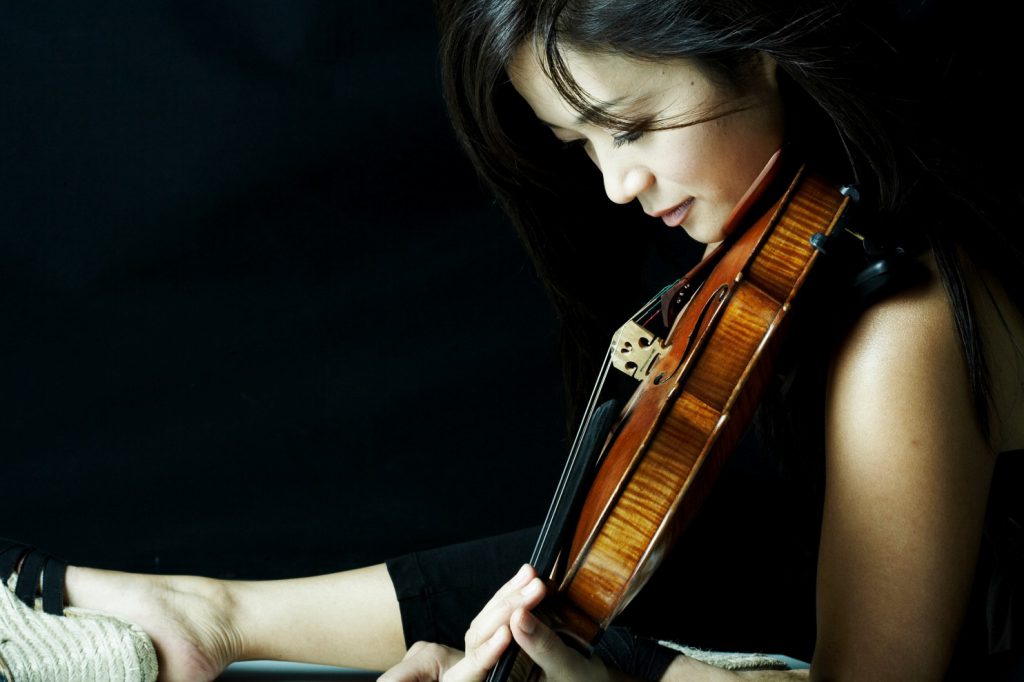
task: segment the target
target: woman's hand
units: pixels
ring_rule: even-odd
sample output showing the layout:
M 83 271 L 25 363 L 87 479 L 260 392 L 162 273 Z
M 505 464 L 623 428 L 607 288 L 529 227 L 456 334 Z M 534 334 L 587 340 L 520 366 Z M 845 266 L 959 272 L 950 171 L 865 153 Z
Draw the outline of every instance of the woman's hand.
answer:
M 482 682 L 497 663 L 513 638 L 522 649 L 543 671 L 541 679 L 550 682 L 572 681 L 599 682 L 613 679 L 601 660 L 597 656 L 588 659 L 564 643 L 556 633 L 531 614 L 530 610 L 542 601 L 546 588 L 531 566 L 525 564 L 517 574 L 494 595 L 472 622 L 465 638 L 466 653 L 440 644 L 417 642 L 408 651 L 403 660 L 379 678 L 379 682 Z

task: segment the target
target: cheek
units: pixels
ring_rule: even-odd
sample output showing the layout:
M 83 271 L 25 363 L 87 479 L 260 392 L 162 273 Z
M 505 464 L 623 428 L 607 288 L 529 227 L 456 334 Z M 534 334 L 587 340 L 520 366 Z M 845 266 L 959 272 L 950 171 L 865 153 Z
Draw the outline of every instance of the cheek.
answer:
M 692 218 L 683 227 L 697 241 L 712 245 L 724 239 L 738 226 L 731 221 L 733 210 L 750 188 L 781 143 L 781 137 L 767 134 L 756 128 L 732 126 L 720 121 L 720 125 L 707 125 L 706 135 L 690 141 L 689 154 L 679 160 L 677 178 L 686 191 L 695 195 L 698 199 Z
M 748 168 L 758 151 L 751 148 L 752 139 L 745 135 L 743 130 L 729 124 L 724 120 L 715 120 L 690 128 L 677 130 L 658 156 L 659 175 L 668 179 L 687 193 L 694 195 L 703 202 L 719 204 L 737 201 L 758 172 L 748 177 Z
M 758 120 L 754 126 L 722 126 L 719 146 L 714 165 L 714 181 L 721 200 L 731 206 L 735 206 L 752 185 L 773 155 L 781 147 L 783 135 L 765 121 Z

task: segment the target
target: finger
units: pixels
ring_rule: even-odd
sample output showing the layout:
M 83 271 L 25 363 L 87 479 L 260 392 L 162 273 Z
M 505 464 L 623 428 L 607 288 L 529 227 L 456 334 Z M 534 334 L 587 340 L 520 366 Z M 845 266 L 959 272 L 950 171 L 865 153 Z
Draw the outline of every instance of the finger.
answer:
M 416 642 L 408 651 L 402 661 L 388 670 L 378 678 L 378 682 L 439 682 L 445 671 L 456 667 L 463 653 L 449 647 L 438 644 L 425 642 Z
M 527 584 L 530 580 L 536 576 L 536 570 L 529 564 L 523 564 L 518 571 L 512 578 L 499 588 L 495 594 L 485 605 L 481 611 L 485 610 L 495 602 L 519 590 Z
M 497 664 L 502 654 L 512 640 L 510 629 L 506 626 L 501 626 L 485 643 L 471 651 L 467 651 L 465 657 L 449 670 L 444 677 L 444 682 L 482 682 Z
M 508 625 L 513 612 L 518 608 L 532 609 L 543 600 L 546 590 L 544 582 L 539 577 L 534 577 L 517 590 L 512 590 L 501 592 L 489 601 L 482 611 L 473 619 L 465 636 L 465 646 L 467 652 L 481 645 L 488 640 L 498 628 Z
M 545 677 L 549 680 L 558 679 L 590 679 L 593 672 L 591 665 L 584 656 L 567 645 L 554 631 L 525 609 L 519 609 L 514 614 L 512 620 L 512 634 L 518 645 L 544 672 Z
M 503 585 L 498 590 L 484 606 L 470 624 L 465 637 L 467 650 L 479 646 L 490 638 L 499 626 L 508 624 L 508 620 L 513 609 L 524 603 L 522 598 L 534 596 L 529 594 L 525 595 L 520 592 L 536 577 L 536 570 L 528 563 L 522 565 L 517 573 Z
M 426 647 L 432 644 L 426 641 L 417 641 L 411 646 L 403 657 L 403 660 L 410 658 L 416 655 L 425 647 Z

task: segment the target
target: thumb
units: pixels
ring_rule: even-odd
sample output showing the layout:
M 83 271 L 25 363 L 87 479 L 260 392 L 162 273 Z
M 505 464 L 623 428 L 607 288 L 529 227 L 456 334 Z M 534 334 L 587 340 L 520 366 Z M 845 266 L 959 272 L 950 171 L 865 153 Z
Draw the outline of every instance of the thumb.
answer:
M 590 669 L 590 662 L 580 653 L 565 643 L 554 631 L 526 609 L 520 608 L 512 615 L 512 634 L 524 653 L 544 671 L 544 675 L 548 681 L 590 680 L 594 671 Z

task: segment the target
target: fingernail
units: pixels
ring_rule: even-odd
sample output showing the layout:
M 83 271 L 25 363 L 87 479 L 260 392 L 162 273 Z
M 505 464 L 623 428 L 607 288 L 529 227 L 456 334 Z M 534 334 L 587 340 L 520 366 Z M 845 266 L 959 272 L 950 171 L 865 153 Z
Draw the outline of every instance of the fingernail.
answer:
M 536 594 L 540 591 L 542 584 L 538 577 L 529 582 L 526 586 L 521 589 L 521 594 L 525 596 L 532 596 Z
M 519 621 L 519 626 L 522 631 L 527 634 L 532 634 L 536 628 L 536 618 L 532 616 L 529 612 L 523 611 L 520 616 Z
M 527 582 L 529 578 L 529 564 L 523 564 L 516 575 L 512 578 L 512 583 L 515 588 Z

